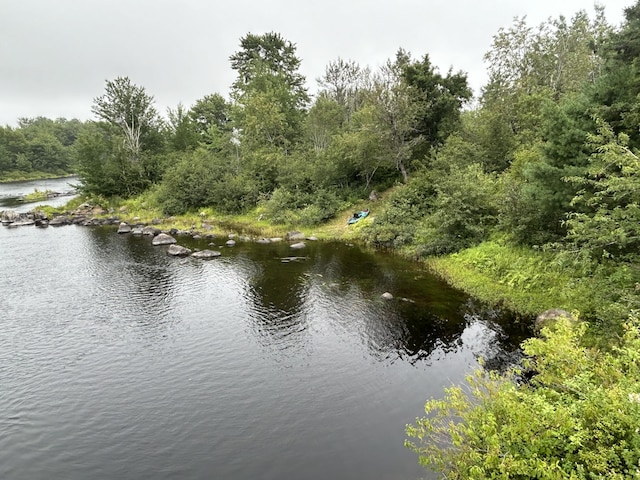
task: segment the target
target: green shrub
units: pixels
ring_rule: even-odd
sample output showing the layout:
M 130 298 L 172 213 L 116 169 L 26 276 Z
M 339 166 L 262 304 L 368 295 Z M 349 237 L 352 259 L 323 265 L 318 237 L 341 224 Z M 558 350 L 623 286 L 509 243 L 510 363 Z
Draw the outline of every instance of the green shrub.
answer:
M 636 478 L 640 475 L 640 370 L 640 335 L 638 319 L 634 318 L 629 323 L 621 343 L 609 352 L 583 346 L 587 325 L 563 319 L 542 331 L 542 337 L 525 341 L 522 347 L 530 359 L 526 366 L 535 374 L 530 382 L 518 382 L 522 370 L 514 370 L 503 376 L 480 370 L 467 379 L 467 385 L 448 388 L 444 398 L 429 400 L 425 406 L 426 416 L 407 426 L 407 447 L 419 455 L 419 463 L 442 473 L 449 479 L 519 478 L 566 479 L 613 479 Z

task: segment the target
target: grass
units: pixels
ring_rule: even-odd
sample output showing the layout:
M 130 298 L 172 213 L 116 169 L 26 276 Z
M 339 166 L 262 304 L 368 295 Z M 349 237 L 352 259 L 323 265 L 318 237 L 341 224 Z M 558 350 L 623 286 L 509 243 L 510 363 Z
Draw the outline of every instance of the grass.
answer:
M 18 171 L 10 171 L 4 172 L 0 175 L 0 183 L 5 183 L 22 181 L 41 180 L 46 179 L 63 178 L 73 176 L 73 174 L 63 172 L 57 173 L 34 171 L 30 172 Z
M 24 202 L 29 203 L 42 201 L 48 199 L 53 192 L 49 189 L 41 191 L 35 188 L 35 191 L 31 193 L 25 195 L 22 199 Z

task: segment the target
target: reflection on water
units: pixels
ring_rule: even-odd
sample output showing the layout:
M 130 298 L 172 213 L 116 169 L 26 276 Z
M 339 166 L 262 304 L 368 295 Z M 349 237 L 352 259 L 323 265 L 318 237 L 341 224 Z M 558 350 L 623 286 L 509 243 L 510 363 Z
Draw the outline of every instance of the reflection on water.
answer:
M 23 479 L 63 478 L 67 479 L 272 478 L 292 479 L 361 478 L 417 478 L 424 475 L 412 453 L 403 448 L 404 425 L 420 415 L 426 398 L 441 395 L 443 387 L 461 380 L 482 355 L 499 368 L 528 332 L 508 314 L 488 310 L 404 260 L 337 243 L 309 243 L 300 261 L 282 262 L 292 252 L 287 244 L 239 244 L 233 248 L 221 247 L 222 257 L 209 261 L 167 257 L 165 247 L 151 247 L 149 238 L 115 234 L 114 229 L 73 227 L 0 229 L 0 240 L 6 253 L 0 258 L 3 315 L 0 319 L 0 413 L 0 478 Z M 181 237 L 180 243 L 191 248 L 207 248 L 207 243 Z M 380 298 L 385 290 L 395 295 L 391 302 Z

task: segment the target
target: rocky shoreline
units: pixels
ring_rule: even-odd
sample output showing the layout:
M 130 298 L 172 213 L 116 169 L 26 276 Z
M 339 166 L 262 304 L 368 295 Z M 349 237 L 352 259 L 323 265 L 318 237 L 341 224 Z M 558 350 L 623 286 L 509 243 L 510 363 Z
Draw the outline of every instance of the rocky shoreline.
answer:
M 202 221 L 202 230 L 194 228 L 190 230 L 183 230 L 172 228 L 164 230 L 157 227 L 164 222 L 159 219 L 152 220 L 150 225 L 138 222 L 129 223 L 101 207 L 88 204 L 82 204 L 75 210 L 55 215 L 50 218 L 42 211 L 33 211 L 22 213 L 18 213 L 12 210 L 5 210 L 0 212 L 0 221 L 3 227 L 12 228 L 31 226 L 42 228 L 73 225 L 82 226 L 103 226 L 108 225 L 117 226 L 117 233 L 122 235 L 126 234 L 151 237 L 153 246 L 167 245 L 167 255 L 182 257 L 190 256 L 202 259 L 212 259 L 221 256 L 221 252 L 217 250 L 205 249 L 196 249 L 192 250 L 178 244 L 176 237 L 183 237 L 188 236 L 196 240 L 210 240 L 209 247 L 216 247 L 214 240 L 220 241 L 220 236 L 210 232 L 214 226 Z M 266 238 L 262 237 L 253 237 L 231 233 L 226 236 L 224 247 L 234 247 L 238 241 L 248 242 L 252 241 L 261 244 L 268 244 L 286 241 L 290 243 L 290 249 L 299 250 L 306 247 L 305 241 L 316 241 L 316 237 L 306 235 L 296 230 L 288 233 L 283 237 Z M 282 261 L 291 261 L 291 258 L 303 258 L 301 257 L 287 257 Z

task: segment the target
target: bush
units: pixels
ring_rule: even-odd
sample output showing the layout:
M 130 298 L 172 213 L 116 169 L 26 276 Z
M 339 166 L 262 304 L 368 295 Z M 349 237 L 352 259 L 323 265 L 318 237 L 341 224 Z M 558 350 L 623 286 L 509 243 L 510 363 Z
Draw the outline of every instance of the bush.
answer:
M 407 447 L 419 455 L 420 463 L 444 474 L 452 479 L 519 478 L 577 479 L 590 478 L 622 479 L 640 476 L 640 363 L 637 358 L 640 347 L 639 319 L 633 318 L 628 324 L 622 342 L 609 352 L 583 346 L 586 324 L 562 319 L 552 326 L 542 330 L 542 337 L 525 341 L 522 348 L 529 357 L 528 368 L 536 373 L 529 383 L 516 382 L 522 370 L 515 369 L 504 376 L 480 370 L 467 379 L 467 389 L 459 386 L 447 389 L 444 399 L 428 401 L 425 407 L 427 417 L 416 419 L 416 425 L 407 425 Z

